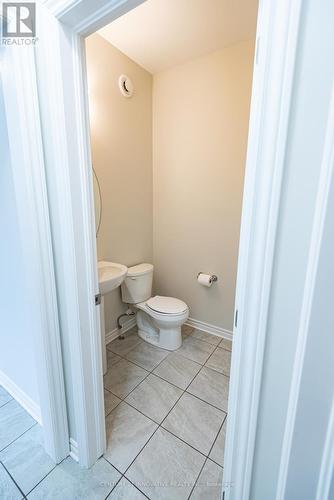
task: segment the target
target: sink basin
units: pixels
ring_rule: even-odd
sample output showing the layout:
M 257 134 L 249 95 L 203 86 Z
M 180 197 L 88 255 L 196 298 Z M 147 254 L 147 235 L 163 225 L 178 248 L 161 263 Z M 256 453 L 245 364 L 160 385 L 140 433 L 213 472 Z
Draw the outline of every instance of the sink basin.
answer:
M 98 274 L 100 294 L 104 295 L 119 287 L 124 280 L 126 276 L 128 271 L 127 267 L 121 264 L 105 261 L 99 261 L 98 264 Z

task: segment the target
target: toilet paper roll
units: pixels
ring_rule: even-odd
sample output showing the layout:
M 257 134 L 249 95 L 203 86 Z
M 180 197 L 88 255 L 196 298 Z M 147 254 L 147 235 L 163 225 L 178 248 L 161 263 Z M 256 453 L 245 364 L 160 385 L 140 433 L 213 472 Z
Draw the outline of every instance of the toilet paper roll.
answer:
M 212 276 L 208 274 L 200 273 L 197 279 L 199 284 L 200 284 L 207 287 L 211 287 L 212 285 Z

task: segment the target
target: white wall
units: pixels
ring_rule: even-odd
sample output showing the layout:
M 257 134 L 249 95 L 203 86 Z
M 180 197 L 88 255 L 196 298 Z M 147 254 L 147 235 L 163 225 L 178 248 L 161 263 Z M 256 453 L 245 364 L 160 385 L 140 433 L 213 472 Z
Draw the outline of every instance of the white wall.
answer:
M 155 288 L 158 294 L 174 296 L 184 300 L 190 306 L 190 317 L 232 331 L 233 320 L 241 209 L 249 116 L 253 61 L 254 41 L 240 43 L 154 75 L 153 96 L 153 114 L 154 238 Z M 218 282 L 209 289 L 198 285 L 196 278 L 199 271 L 218 274 Z
M 19 225 L 16 211 L 15 194 L 10 163 L 9 150 L 2 90 L 0 81 L 0 143 L 1 157 L 0 180 L 0 232 L 1 236 L 0 249 L 0 384 L 13 386 L 24 393 L 38 408 L 39 404 L 39 398 L 34 351 L 34 340 L 35 330 L 38 326 L 38 322 L 29 293 L 29 285 L 25 279 L 22 253 L 24 244 L 20 239 Z
M 289 140 L 285 163 L 278 236 L 275 248 L 276 253 L 271 295 L 260 408 L 255 454 L 255 466 L 253 471 L 251 500 L 265 500 L 275 498 L 287 409 L 301 309 L 314 211 L 328 111 L 330 94 L 334 73 L 333 47 L 334 41 L 332 21 L 334 14 L 334 4 L 329 1 L 321 2 L 313 1 L 303 3 L 302 21 L 297 57 L 298 62 L 294 81 L 293 106 L 290 119 Z M 309 377 L 304 410 L 300 417 L 297 432 L 304 438 L 294 458 L 294 464 L 299 473 L 295 475 L 285 498 L 289 500 L 300 499 L 314 499 L 314 471 L 310 474 L 313 464 L 313 433 L 317 433 L 322 420 L 315 418 L 310 422 L 307 406 L 313 403 L 315 414 L 329 411 L 318 405 L 318 397 L 322 398 L 322 382 L 319 378 L 323 359 L 320 354 L 324 344 L 322 338 L 321 343 L 310 354 L 313 359 L 313 369 L 308 371 Z M 319 327 L 312 335 L 321 337 L 329 334 L 321 329 L 320 322 Z M 329 288 L 323 289 L 323 293 L 328 294 Z M 334 385 L 331 377 L 330 384 Z
M 98 260 L 107 260 L 121 263 L 129 266 L 144 262 L 153 262 L 152 228 L 153 199 L 152 188 L 152 75 L 128 58 L 99 35 L 94 34 L 86 39 L 86 51 L 90 109 L 92 161 L 99 180 L 102 194 L 102 219 L 97 241 Z M 107 333 L 115 328 L 117 316 L 127 308 L 120 299 L 120 288 L 105 297 L 105 316 Z M 121 74 L 126 74 L 131 77 L 135 87 L 133 98 L 122 97 L 118 87 L 118 79 Z

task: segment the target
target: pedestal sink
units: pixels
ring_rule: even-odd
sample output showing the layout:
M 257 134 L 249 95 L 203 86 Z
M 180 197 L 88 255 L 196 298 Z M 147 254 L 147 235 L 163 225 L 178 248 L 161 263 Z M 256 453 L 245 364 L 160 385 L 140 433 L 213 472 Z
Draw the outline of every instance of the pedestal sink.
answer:
M 99 261 L 98 264 L 98 269 L 99 289 L 102 296 L 101 299 L 100 313 L 101 329 L 102 356 L 103 358 L 103 373 L 105 374 L 107 370 L 107 356 L 105 342 L 105 332 L 104 305 L 104 296 L 112 291 L 121 285 L 125 278 L 128 270 L 127 267 L 121 264 L 105 261 Z
M 127 267 L 121 264 L 105 261 L 99 261 L 98 264 L 98 270 L 99 284 L 100 294 L 104 295 L 110 292 L 121 285 L 125 278 L 128 271 Z

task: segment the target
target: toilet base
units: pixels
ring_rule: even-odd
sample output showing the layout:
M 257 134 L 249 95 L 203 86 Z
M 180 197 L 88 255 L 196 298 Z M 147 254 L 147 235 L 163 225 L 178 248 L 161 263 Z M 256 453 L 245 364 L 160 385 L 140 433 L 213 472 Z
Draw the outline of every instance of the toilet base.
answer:
M 168 324 L 164 324 L 168 322 L 151 318 L 148 314 L 141 310 L 139 310 L 136 315 L 136 319 L 139 337 L 151 344 L 164 349 L 172 351 L 178 349 L 182 344 L 182 339 L 181 326 L 184 321 L 180 324 Z

